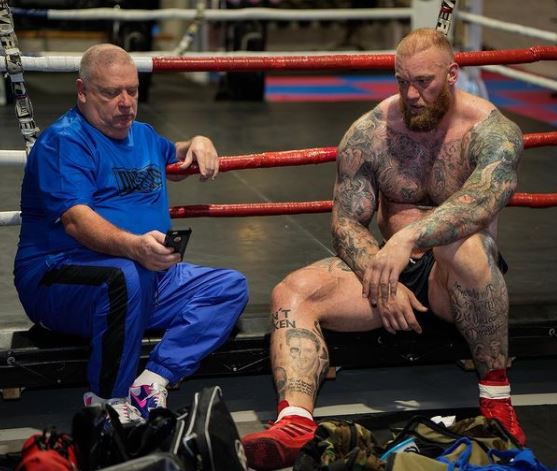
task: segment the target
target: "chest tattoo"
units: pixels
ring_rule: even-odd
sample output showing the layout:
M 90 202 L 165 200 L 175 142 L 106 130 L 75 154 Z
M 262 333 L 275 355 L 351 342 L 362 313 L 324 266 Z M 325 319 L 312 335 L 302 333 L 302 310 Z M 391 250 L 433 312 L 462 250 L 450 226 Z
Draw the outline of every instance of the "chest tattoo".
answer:
M 463 151 L 463 143 L 462 139 L 447 141 L 442 137 L 418 140 L 389 128 L 383 152 L 377 162 L 378 166 L 377 171 L 379 188 L 383 195 L 393 202 L 414 204 L 438 204 L 459 188 L 472 171 Z

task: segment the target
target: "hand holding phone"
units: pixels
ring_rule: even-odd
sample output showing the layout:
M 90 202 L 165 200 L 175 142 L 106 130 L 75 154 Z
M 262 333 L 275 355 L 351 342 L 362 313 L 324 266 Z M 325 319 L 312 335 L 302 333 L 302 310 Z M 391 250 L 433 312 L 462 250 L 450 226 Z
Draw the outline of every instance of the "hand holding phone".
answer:
M 188 228 L 189 229 L 177 230 L 172 229 L 167 232 L 164 243 L 165 246 L 173 248 L 175 253 L 179 253 L 182 261 L 192 230 Z

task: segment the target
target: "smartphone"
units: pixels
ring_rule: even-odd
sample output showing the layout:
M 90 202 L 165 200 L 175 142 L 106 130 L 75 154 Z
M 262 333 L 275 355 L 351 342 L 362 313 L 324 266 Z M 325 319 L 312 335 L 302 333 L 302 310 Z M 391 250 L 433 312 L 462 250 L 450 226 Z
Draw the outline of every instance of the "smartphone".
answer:
M 167 231 L 164 244 L 165 246 L 173 248 L 175 253 L 179 253 L 182 261 L 192 230 L 189 228 L 181 230 L 172 229 Z

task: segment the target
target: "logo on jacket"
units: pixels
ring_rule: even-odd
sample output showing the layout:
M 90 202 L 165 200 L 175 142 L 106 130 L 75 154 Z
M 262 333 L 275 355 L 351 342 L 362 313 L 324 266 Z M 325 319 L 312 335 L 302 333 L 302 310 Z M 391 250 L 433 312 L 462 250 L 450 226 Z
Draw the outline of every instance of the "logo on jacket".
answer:
M 124 195 L 136 192 L 146 193 L 155 191 L 161 188 L 162 184 L 162 176 L 160 170 L 154 165 L 149 165 L 141 169 L 125 168 L 114 168 L 113 170 L 118 186 L 120 195 Z

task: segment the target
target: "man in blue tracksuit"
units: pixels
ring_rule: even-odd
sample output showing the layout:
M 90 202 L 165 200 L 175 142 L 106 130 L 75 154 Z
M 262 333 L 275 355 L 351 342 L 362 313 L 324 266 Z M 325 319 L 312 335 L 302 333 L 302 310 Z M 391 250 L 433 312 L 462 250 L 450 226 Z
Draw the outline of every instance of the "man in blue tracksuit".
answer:
M 88 375 L 91 391 L 84 397 L 86 405 L 108 401 L 118 412 L 123 422 L 145 419 L 150 410 L 166 404 L 166 386 L 192 374 L 202 359 L 225 341 L 247 302 L 247 285 L 243 275 L 232 270 L 202 267 L 180 262 L 180 255 L 164 245 L 165 233 L 170 227 L 165 171 L 165 166 L 178 161 L 183 169 L 197 162 L 202 179 L 214 179 L 218 172 L 218 156 L 211 141 L 202 135 L 174 144 L 161 136 L 150 126 L 136 121 L 138 89 L 138 73 L 132 58 L 122 49 L 110 44 L 101 44 L 89 48 L 82 57 L 77 85 L 77 106 L 67 112 L 41 134 L 29 156 L 23 181 L 21 198 L 22 224 L 14 271 L 16 287 L 25 310 L 32 321 L 55 331 L 80 335 L 90 339 L 91 347 Z M 145 370 L 138 375 L 138 364 L 142 337 L 146 329 L 158 329 L 166 332 L 152 353 Z M 184 176 L 171 176 L 174 181 Z

